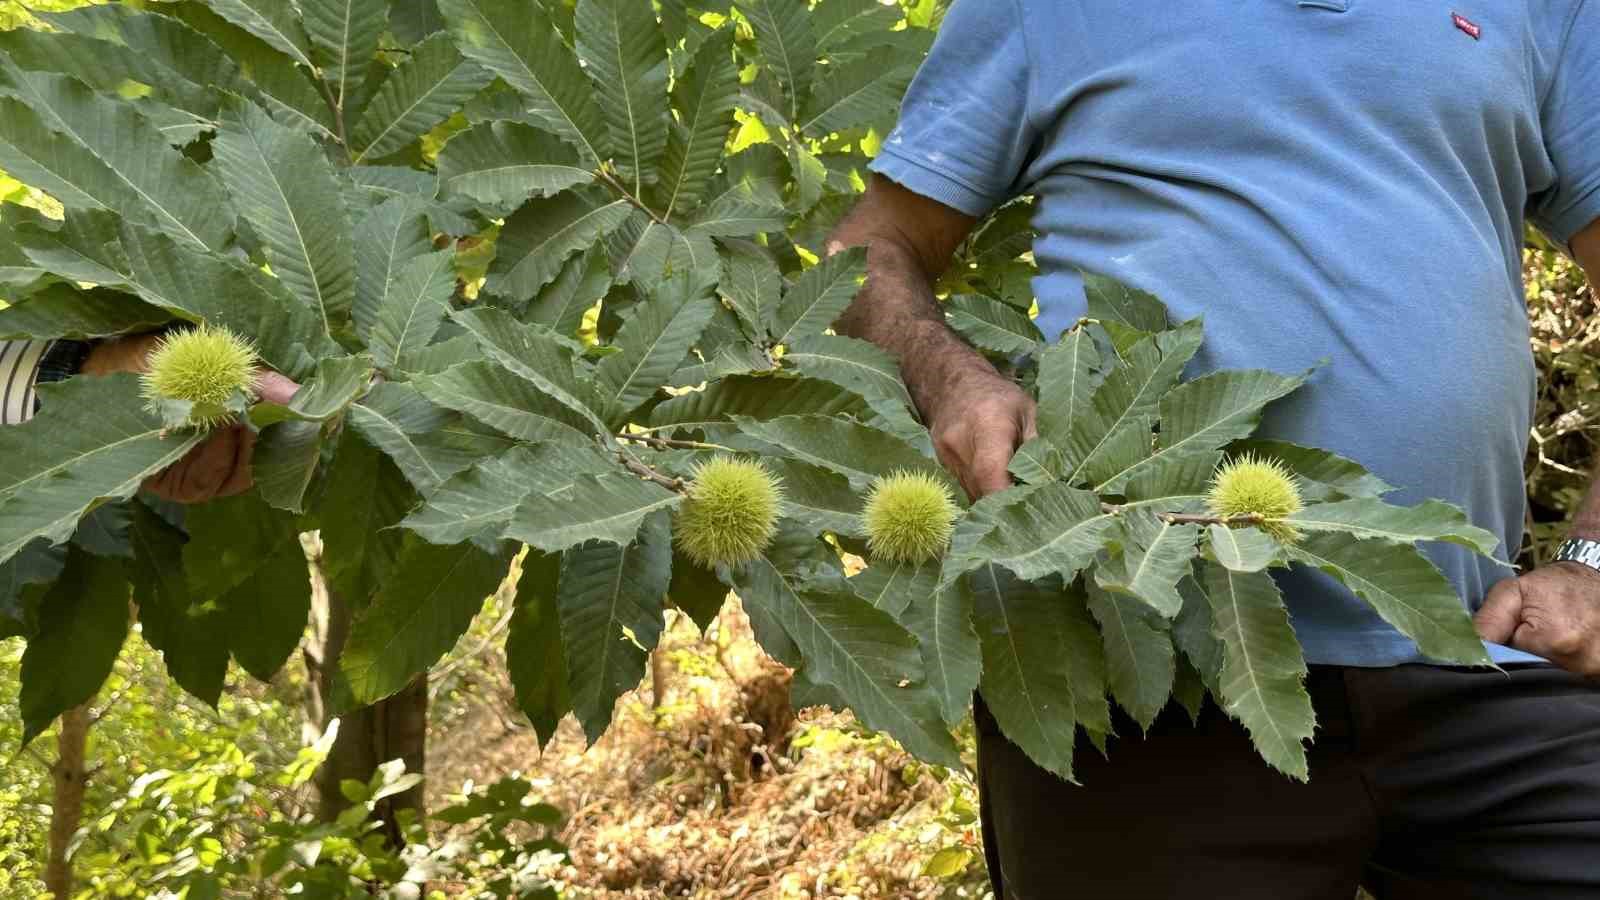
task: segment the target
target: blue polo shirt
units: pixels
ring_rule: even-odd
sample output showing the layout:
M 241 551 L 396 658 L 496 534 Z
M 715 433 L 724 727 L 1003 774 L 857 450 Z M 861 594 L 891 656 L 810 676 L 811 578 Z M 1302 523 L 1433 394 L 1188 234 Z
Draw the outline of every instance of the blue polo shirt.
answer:
M 1501 538 L 1506 556 L 1520 547 L 1525 503 L 1523 468 L 1536 384 L 1519 263 L 1525 218 L 1562 243 L 1600 216 L 1600 0 L 1183 0 L 956 0 L 873 168 L 918 193 L 975 216 L 1019 194 L 1036 195 L 1039 326 L 1053 338 L 1085 312 L 1078 269 L 1103 273 L 1160 296 L 1179 320 L 1204 315 L 1207 339 L 1193 372 L 1253 366 L 1294 373 L 1331 358 L 1302 391 L 1268 410 L 1262 434 L 1329 449 L 1356 459 L 1400 489 L 1394 503 L 1445 498 Z M 1297 569 L 1282 581 L 1295 627 L 1311 662 L 1373 667 L 1422 660 L 1416 647 L 1326 575 Z M 1425 548 L 1473 607 L 1507 570 L 1450 544 Z M 1533 659 L 1506 648 L 1490 648 L 1498 662 Z

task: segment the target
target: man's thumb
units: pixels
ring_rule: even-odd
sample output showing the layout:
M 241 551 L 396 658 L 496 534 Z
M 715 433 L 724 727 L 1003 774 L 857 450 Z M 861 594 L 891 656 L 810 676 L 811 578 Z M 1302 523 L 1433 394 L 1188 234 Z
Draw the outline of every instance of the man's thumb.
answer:
M 974 500 L 1006 489 L 1013 484 L 1008 468 L 1015 448 L 1011 442 L 998 440 L 989 435 L 977 447 L 972 462 L 969 488 L 976 488 Z
M 1479 636 L 1489 642 L 1509 646 L 1521 620 L 1523 601 L 1519 581 L 1515 578 L 1509 578 L 1496 583 L 1491 589 L 1474 619 Z
M 287 405 L 299 388 L 299 384 L 276 372 L 264 369 L 258 372 L 255 387 L 260 399 L 265 402 L 281 405 Z

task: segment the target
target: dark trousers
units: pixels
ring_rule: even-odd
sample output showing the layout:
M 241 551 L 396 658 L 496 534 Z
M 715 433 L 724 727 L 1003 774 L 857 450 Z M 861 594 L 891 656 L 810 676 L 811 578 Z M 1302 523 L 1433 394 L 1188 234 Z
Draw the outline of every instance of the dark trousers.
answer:
M 1073 787 L 1038 767 L 1000 733 L 988 711 L 978 704 L 979 776 L 986 850 L 998 900 L 1215 898 L 1225 900 L 1353 900 L 1359 883 L 1381 900 L 1580 900 L 1600 900 L 1600 686 L 1547 666 L 1513 666 L 1504 673 L 1418 666 L 1381 669 L 1314 667 L 1308 681 L 1320 727 L 1310 754 L 1310 782 L 1302 785 L 1274 772 L 1255 754 L 1242 728 L 1209 703 L 1196 725 L 1175 705 L 1163 712 L 1147 736 L 1121 717 L 1105 758 L 1079 735 Z

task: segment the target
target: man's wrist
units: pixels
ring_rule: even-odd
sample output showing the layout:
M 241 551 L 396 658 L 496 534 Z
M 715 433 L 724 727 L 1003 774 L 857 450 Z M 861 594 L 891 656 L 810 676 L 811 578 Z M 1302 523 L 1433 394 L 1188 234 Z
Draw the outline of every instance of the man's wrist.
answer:
M 974 349 L 942 323 L 919 323 L 919 327 L 929 332 L 917 343 L 923 352 L 901 360 L 901 373 L 914 402 L 926 421 L 931 418 L 933 411 L 945 398 L 955 395 L 963 383 L 999 377 L 997 370 Z
M 142 372 L 146 369 L 145 361 L 149 353 L 161 339 L 161 332 L 154 332 L 124 336 L 96 342 L 84 359 L 81 368 L 81 373 L 88 375 L 107 375 L 119 372 Z
M 1580 516 L 1573 524 L 1567 537 L 1575 539 L 1600 542 L 1600 522 Z

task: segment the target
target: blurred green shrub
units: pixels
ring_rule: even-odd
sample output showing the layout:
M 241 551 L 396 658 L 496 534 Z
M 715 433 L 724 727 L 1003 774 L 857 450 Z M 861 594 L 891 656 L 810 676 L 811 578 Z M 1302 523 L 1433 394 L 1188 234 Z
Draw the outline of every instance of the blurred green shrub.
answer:
M 425 821 L 407 820 L 407 845 L 399 850 L 386 844 L 369 817 L 373 804 L 420 781 L 397 761 L 384 766 L 365 784 L 348 780 L 341 788 L 354 805 L 334 823 L 316 823 L 307 783 L 325 758 L 334 734 L 301 748 L 293 685 L 242 683 L 211 710 L 184 694 L 166 677 L 157 653 L 137 638 L 128 643 L 93 712 L 102 716 L 90 733 L 91 774 L 83 824 L 73 843 L 78 898 L 184 898 L 190 900 L 292 896 L 303 898 L 534 898 L 554 900 L 561 895 L 539 873 L 553 870 L 565 851 L 551 836 L 563 818 L 557 809 L 531 800 L 529 782 L 511 778 L 468 791 Z M 19 755 L 20 725 L 13 706 L 0 706 L 0 756 L 6 775 L 0 787 L 0 898 L 26 900 L 45 896 L 42 872 L 51 803 L 50 734 Z M 0 643 L 0 693 L 15 692 L 21 642 Z

